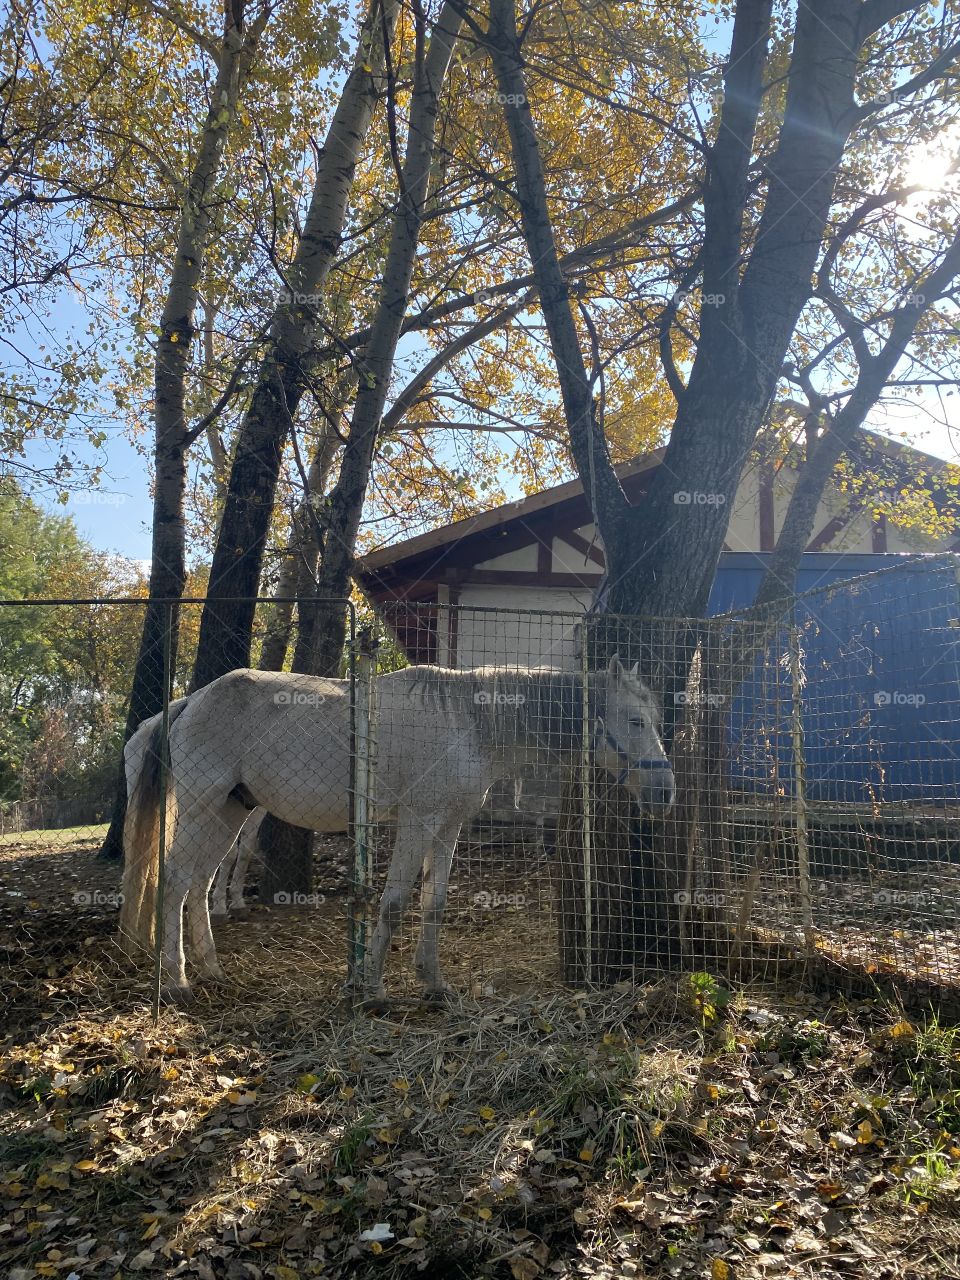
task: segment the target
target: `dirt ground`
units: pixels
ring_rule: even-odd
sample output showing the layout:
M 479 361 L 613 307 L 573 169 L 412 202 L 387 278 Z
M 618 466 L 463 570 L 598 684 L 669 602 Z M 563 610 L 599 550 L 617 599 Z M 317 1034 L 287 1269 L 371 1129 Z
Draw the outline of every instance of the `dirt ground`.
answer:
M 555 933 L 546 890 L 534 891 L 504 865 L 478 879 L 468 857 L 458 871 L 445 953 L 459 997 L 440 1010 L 416 1003 L 407 933 L 391 956 L 388 973 L 397 1001 L 385 1013 L 353 1013 L 339 997 L 346 966 L 345 852 L 333 841 L 320 853 L 316 901 L 294 910 L 259 908 L 216 929 L 228 986 L 199 989 L 195 1007 L 151 1017 L 149 965 L 133 966 L 114 947 L 119 872 L 95 858 L 96 840 L 75 837 L 59 848 L 35 841 L 0 845 L 0 1274 L 13 1280 L 175 1276 L 253 1280 L 326 1276 L 551 1277 L 960 1277 L 960 1031 L 935 1017 L 908 1015 L 883 998 L 849 1003 L 798 990 L 736 989 L 711 974 L 674 974 L 589 993 L 564 990 L 556 980 Z

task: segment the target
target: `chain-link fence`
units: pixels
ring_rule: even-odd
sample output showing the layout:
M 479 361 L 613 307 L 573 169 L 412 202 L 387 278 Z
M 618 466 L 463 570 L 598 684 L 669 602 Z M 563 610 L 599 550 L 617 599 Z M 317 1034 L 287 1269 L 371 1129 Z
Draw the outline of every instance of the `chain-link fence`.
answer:
M 465 823 L 451 872 L 440 953 L 453 984 L 479 990 L 556 981 L 609 983 L 652 968 L 680 965 L 745 977 L 812 972 L 832 980 L 861 979 L 861 988 L 886 974 L 908 981 L 918 997 L 957 984 L 958 835 L 960 831 L 960 696 L 957 557 L 919 560 L 807 593 L 784 609 L 691 622 L 394 602 L 380 607 L 389 668 L 405 661 L 492 670 L 464 686 L 465 722 L 490 740 L 501 767 L 481 810 Z M 607 703 L 606 667 L 613 655 L 642 676 L 640 720 L 651 715 L 673 776 L 676 802 L 666 814 L 656 802 L 656 771 L 628 767 L 658 752 L 650 739 L 632 745 L 629 727 Z M 413 928 L 396 943 L 395 981 L 414 980 L 416 936 Z M 526 672 L 544 666 L 565 672 L 546 709 L 541 689 L 525 688 Z M 385 876 L 392 831 L 382 826 L 377 843 L 380 874 Z M 409 736 L 434 732 L 424 720 Z M 521 700 L 534 696 L 533 717 Z
M 6 709 L 0 764 L 0 927 L 28 925 L 31 939 L 116 929 L 117 911 L 144 985 L 175 999 L 214 980 L 285 1002 L 305 987 L 335 996 L 345 983 L 362 995 L 504 991 L 614 982 L 667 966 L 762 978 L 809 970 L 868 981 L 893 974 L 924 992 L 956 988 L 960 773 L 960 596 L 956 557 L 937 557 L 807 593 L 779 612 L 680 622 L 391 601 L 361 628 L 353 615 L 340 673 L 332 681 L 267 669 L 233 673 L 187 699 L 202 601 L 180 603 L 156 652 L 166 709 L 127 745 L 126 869 L 96 856 L 111 824 L 130 679 L 144 621 L 144 602 L 89 601 L 0 607 L 0 676 Z M 250 659 L 257 668 L 289 666 L 296 642 L 296 602 L 259 602 Z

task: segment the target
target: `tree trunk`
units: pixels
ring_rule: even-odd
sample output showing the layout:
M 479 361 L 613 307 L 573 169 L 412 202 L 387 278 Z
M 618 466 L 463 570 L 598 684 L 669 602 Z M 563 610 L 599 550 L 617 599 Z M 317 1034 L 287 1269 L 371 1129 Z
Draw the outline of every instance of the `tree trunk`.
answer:
M 322 442 L 311 464 L 307 477 L 304 496 L 297 506 L 292 519 L 290 544 L 282 562 L 276 594 L 281 601 L 286 597 L 289 602 L 279 603 L 273 608 L 264 639 L 259 667 L 263 670 L 281 671 L 285 663 L 293 627 L 293 597 L 305 598 L 313 594 L 320 552 L 316 503 L 324 494 L 330 469 L 340 439 L 329 428 L 324 433 Z
M 704 296 L 723 298 L 722 304 L 701 306 L 701 332 L 688 386 L 682 396 L 664 459 L 640 505 L 632 510 L 610 552 L 610 607 L 613 611 L 661 616 L 701 616 L 706 606 L 736 490 L 751 447 L 765 419 L 801 309 L 809 297 L 832 202 L 835 178 L 851 128 L 856 122 L 853 93 L 859 49 L 864 39 L 858 0 L 816 0 L 798 9 L 785 112 L 777 147 L 767 167 L 767 193 L 755 240 L 740 278 L 744 201 L 739 191 L 750 158 L 752 134 L 728 150 L 722 146 L 728 109 L 725 100 L 720 136 L 710 158 L 708 188 L 721 192 L 714 218 L 705 199 Z M 738 72 L 731 56 L 726 95 L 732 112 L 738 107 L 731 80 Z M 733 48 L 742 16 L 746 25 L 751 5 L 738 5 Z M 747 92 L 760 94 L 764 58 Z M 729 208 L 723 208 L 722 192 L 733 191 Z
M 227 498 L 212 562 L 207 601 L 202 614 L 193 688 L 199 688 L 229 671 L 249 665 L 251 637 L 264 551 L 270 524 L 284 441 L 306 388 L 315 333 L 313 297 L 322 291 L 339 245 L 354 175 L 378 96 L 387 43 L 392 37 L 400 7 L 398 0 L 373 0 L 362 31 L 356 59 L 330 126 L 319 161 L 310 210 L 289 278 L 291 293 L 273 315 L 269 350 L 260 370 L 252 401 L 241 425 L 230 475 Z
M 409 295 L 433 159 L 439 98 L 460 27 L 460 19 L 449 0 L 440 10 L 422 66 L 418 67 L 411 103 L 406 155 L 377 309 L 364 355 L 364 375 L 357 392 L 348 440 L 344 448 L 339 475 L 327 505 L 323 551 L 317 590 L 317 601 L 304 611 L 307 629 L 300 658 L 317 674 L 336 674 L 341 660 L 345 635 L 345 613 L 341 602 L 350 593 L 355 544 L 381 420 Z
M 245 33 L 243 3 L 227 8 L 217 76 L 195 163 L 190 175 L 180 217 L 177 246 L 161 319 L 154 368 L 155 481 L 149 595 L 134 673 L 124 737 L 125 743 L 143 720 L 161 712 L 165 695 L 163 664 L 164 634 L 168 608 L 155 602 L 181 599 L 186 579 L 184 504 L 187 480 L 187 452 L 191 441 L 186 422 L 186 381 L 197 324 L 198 289 L 212 230 L 214 195 L 229 130 L 234 121 L 243 74 L 263 26 L 261 22 L 250 36 Z M 111 860 L 122 856 L 122 836 L 126 807 L 126 780 L 121 756 L 115 805 L 100 855 Z M 171 606 L 171 671 L 176 660 L 179 613 Z

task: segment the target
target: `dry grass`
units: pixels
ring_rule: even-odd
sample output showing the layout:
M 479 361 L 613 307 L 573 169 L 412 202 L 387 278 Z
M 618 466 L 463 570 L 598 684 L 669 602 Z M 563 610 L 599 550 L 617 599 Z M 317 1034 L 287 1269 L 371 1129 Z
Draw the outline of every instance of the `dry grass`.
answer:
M 149 1014 L 147 975 L 124 966 L 111 947 L 112 911 L 77 911 L 50 895 L 0 924 L 7 1007 L 1 1050 L 0 1274 L 14 1278 L 196 1275 L 203 1280 L 354 1276 L 639 1276 L 941 1277 L 960 1274 L 960 1227 L 955 1220 L 960 1109 L 960 1040 L 950 1027 L 912 1022 L 881 1002 L 831 1003 L 807 992 L 730 991 L 706 976 L 673 975 L 587 994 L 556 988 L 518 992 L 492 978 L 445 1009 L 427 1009 L 406 998 L 384 1015 L 350 1013 L 335 994 L 343 978 L 341 900 L 331 894 L 320 910 L 299 915 L 258 914 L 219 933 L 225 965 L 235 982 L 224 992 L 205 991 L 190 1015 L 165 1011 L 155 1027 Z M 512 927 L 488 911 L 479 921 L 453 978 L 467 991 L 479 952 L 500 952 Z M 405 974 L 406 942 L 391 964 Z M 110 870 L 90 865 L 105 884 Z

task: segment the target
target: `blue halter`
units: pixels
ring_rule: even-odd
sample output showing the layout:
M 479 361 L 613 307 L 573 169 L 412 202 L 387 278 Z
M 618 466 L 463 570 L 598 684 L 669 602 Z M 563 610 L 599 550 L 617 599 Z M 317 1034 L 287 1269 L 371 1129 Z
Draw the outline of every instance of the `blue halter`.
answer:
M 641 758 L 634 760 L 625 752 L 604 724 L 604 732 L 603 736 L 606 744 L 613 750 L 617 757 L 626 767 L 621 770 L 617 777 L 618 784 L 624 786 L 631 770 L 654 770 L 671 769 L 670 762 L 666 759 L 655 759 Z M 595 731 L 593 745 L 595 750 L 600 736 L 599 728 Z

